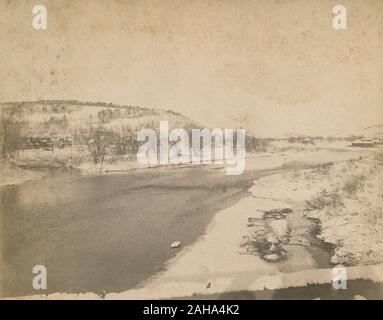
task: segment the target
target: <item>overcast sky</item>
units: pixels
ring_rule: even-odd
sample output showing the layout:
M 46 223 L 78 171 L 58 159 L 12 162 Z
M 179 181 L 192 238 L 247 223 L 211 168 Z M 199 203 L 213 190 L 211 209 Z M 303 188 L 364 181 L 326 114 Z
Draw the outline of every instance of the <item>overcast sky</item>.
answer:
M 291 133 L 319 134 L 324 135 L 355 132 L 369 125 L 383 122 L 383 1 L 377 0 L 332 1 L 256 0 L 184 1 L 118 1 L 78 0 L 30 1 L 0 0 L 0 101 L 11 101 L 45 99 L 72 99 L 109 102 L 175 110 L 181 112 L 210 127 L 229 127 L 242 126 L 264 136 Z M 36 4 L 45 4 L 48 10 L 48 29 L 36 31 L 32 27 L 32 7 Z M 340 3 L 346 6 L 348 17 L 348 30 L 337 31 L 332 28 L 332 7 Z

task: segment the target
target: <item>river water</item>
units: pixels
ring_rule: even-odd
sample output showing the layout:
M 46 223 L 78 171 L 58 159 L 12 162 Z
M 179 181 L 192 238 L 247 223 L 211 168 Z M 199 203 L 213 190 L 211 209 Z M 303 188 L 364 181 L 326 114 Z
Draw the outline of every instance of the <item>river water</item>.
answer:
M 190 244 L 203 234 L 208 223 L 216 212 L 232 205 L 246 194 L 254 179 L 263 175 L 273 174 L 272 170 L 256 172 L 252 171 L 240 176 L 228 176 L 222 171 L 204 167 L 144 170 L 120 174 L 86 176 L 74 175 L 63 170 L 40 181 L 33 181 L 18 185 L 0 188 L 1 214 L 0 226 L 1 244 L 1 296 L 17 296 L 42 293 L 32 288 L 32 270 L 35 265 L 43 265 L 47 268 L 48 288 L 44 293 L 63 292 L 71 293 L 90 292 L 119 292 L 133 287 L 145 280 L 163 268 L 164 263 L 176 254 L 177 250 L 168 248 L 173 241 L 181 241 L 183 246 Z

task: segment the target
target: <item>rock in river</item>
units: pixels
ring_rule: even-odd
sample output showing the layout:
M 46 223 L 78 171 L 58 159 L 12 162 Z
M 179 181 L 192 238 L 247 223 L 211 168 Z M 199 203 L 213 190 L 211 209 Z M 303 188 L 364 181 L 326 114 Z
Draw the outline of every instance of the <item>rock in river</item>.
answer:
M 172 243 L 170 247 L 171 249 L 175 249 L 180 247 L 181 246 L 181 242 L 180 241 L 176 241 Z

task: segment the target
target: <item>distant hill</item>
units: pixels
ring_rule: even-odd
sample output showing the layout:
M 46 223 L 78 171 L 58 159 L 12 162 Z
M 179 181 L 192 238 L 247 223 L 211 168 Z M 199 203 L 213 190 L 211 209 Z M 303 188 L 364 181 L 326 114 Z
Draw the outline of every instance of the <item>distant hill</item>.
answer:
M 1 110 L 12 110 L 14 119 L 21 123 L 21 133 L 25 136 L 68 136 L 82 129 L 100 124 L 113 131 L 117 131 L 124 127 L 129 127 L 134 130 L 143 127 L 152 127 L 157 128 L 160 121 L 168 120 L 170 128 L 175 127 L 197 127 L 194 121 L 184 115 L 169 110 L 151 109 L 137 106 L 121 105 L 99 102 L 84 102 L 72 100 L 42 100 L 38 101 L 9 102 L 0 104 Z
M 375 125 L 369 126 L 363 129 L 361 133 L 363 136 L 383 138 L 383 123 L 379 124 L 377 124 Z

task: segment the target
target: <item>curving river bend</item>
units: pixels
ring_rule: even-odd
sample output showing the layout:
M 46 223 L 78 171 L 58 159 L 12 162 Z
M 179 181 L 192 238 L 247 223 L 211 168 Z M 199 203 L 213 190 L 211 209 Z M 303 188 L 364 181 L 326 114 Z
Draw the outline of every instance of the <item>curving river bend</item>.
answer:
M 180 241 L 184 246 L 190 244 L 203 234 L 212 217 L 217 211 L 230 206 L 244 196 L 255 178 L 273 173 L 277 170 L 249 171 L 239 176 L 228 176 L 222 171 L 206 167 L 172 169 L 166 168 L 135 171 L 127 173 L 89 176 L 73 175 L 63 170 L 42 180 L 29 182 L 19 185 L 0 188 L 1 213 L 0 228 L 1 251 L 0 272 L 1 296 L 19 296 L 42 293 L 32 289 L 32 268 L 36 265 L 43 265 L 47 268 L 48 288 L 44 293 L 63 292 L 69 293 L 94 292 L 101 294 L 105 292 L 118 292 L 134 287 L 163 268 L 164 263 L 176 254 L 177 250 L 170 250 L 169 245 L 174 241 Z

